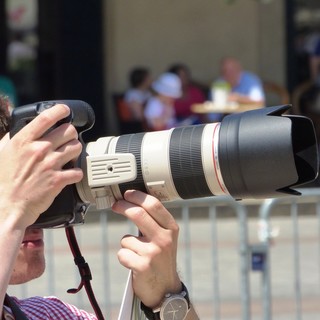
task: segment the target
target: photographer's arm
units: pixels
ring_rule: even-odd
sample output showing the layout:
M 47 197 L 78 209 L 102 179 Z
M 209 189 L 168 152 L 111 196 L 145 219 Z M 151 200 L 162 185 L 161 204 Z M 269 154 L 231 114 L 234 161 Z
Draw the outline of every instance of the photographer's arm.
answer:
M 164 207 L 160 201 L 153 197 L 138 191 L 130 191 L 125 192 L 125 201 L 121 200 L 114 204 L 113 210 L 125 216 L 135 223 L 142 235 L 138 237 L 130 235 L 123 238 L 121 242 L 122 249 L 119 250 L 118 257 L 121 264 L 133 271 L 133 288 L 136 294 L 146 306 L 153 308 L 158 307 L 167 293 L 180 293 L 182 289 L 182 285 L 177 270 L 176 260 L 177 256 L 177 248 L 179 228 L 176 222 L 172 216 Z M 191 308 L 186 319 L 193 320 L 199 319 L 191 304 Z
M 75 158 L 80 154 L 82 147 L 77 138 L 77 132 L 71 124 L 64 124 L 51 131 L 46 133 L 56 122 L 66 117 L 70 111 L 66 106 L 58 105 L 43 112 L 21 130 L 10 140 L 8 134 L 0 141 L 0 161 L 1 165 L 0 176 L 0 193 L 1 197 L 0 206 L 0 259 L 1 263 L 0 274 L 0 310 L 2 310 L 2 305 L 16 259 L 26 228 L 36 221 L 37 217 L 48 208 L 54 199 L 66 185 L 78 182 L 82 179 L 82 171 L 78 169 L 61 169 L 65 164 Z

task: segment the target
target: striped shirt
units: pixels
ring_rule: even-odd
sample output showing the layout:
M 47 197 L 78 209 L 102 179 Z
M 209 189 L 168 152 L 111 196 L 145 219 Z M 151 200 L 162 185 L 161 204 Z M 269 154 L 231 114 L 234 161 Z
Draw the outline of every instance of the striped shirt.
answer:
M 89 320 L 97 320 L 97 317 L 95 315 L 79 309 L 72 305 L 64 302 L 53 296 L 43 297 L 36 296 L 29 298 L 20 300 L 15 297 L 11 297 L 30 320 Z

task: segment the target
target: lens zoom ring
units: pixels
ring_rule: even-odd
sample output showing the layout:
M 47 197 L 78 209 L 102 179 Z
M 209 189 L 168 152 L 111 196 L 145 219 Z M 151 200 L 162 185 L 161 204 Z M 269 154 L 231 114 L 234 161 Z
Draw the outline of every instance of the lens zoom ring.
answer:
M 120 184 L 119 187 L 121 193 L 123 196 L 125 191 L 133 189 L 142 191 L 147 193 L 144 182 L 142 174 L 141 161 L 141 147 L 143 138 L 145 133 L 139 133 L 135 134 L 132 134 L 120 136 L 117 142 L 116 149 L 116 153 L 130 153 L 134 155 L 136 160 L 137 170 L 137 176 L 135 180 Z
M 199 125 L 197 126 L 192 126 L 177 128 L 173 130 L 170 142 L 170 162 L 172 177 L 175 187 L 179 195 L 183 199 L 188 199 L 209 196 L 213 196 L 207 184 L 201 158 L 201 144 L 204 125 Z

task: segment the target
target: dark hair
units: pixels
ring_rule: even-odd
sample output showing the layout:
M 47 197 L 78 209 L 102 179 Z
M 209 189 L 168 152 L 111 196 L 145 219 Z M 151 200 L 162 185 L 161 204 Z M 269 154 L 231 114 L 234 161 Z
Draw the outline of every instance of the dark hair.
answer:
M 0 139 L 8 132 L 9 128 L 9 118 L 10 120 L 9 107 L 10 103 L 8 98 L 2 95 L 0 95 Z
M 189 70 L 188 66 L 182 63 L 177 63 L 172 65 L 171 65 L 168 70 L 168 72 L 173 73 L 178 75 L 179 73 L 179 71 L 184 70 L 188 75 L 190 74 L 190 70 Z
M 149 69 L 143 67 L 139 67 L 134 69 L 130 72 L 129 79 L 131 87 L 135 88 L 140 86 L 144 81 L 149 74 L 150 73 Z

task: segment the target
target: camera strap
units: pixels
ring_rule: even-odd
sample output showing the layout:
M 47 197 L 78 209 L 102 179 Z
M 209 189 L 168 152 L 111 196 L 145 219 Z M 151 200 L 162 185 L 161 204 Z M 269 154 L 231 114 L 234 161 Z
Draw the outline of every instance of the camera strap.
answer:
M 5 305 L 10 308 L 12 312 L 15 319 L 22 320 L 28 320 L 28 318 L 25 314 L 11 297 L 7 294 L 6 294 L 4 302 Z
M 74 230 L 72 226 L 70 226 L 65 228 L 66 233 L 70 248 L 74 257 L 74 261 L 78 268 L 80 273 L 81 281 L 78 288 L 69 289 L 67 292 L 73 294 L 79 292 L 82 288 L 84 286 L 86 290 L 89 300 L 96 315 L 98 320 L 104 320 L 104 317 L 99 306 L 97 302 L 90 282 L 92 278 L 91 272 L 88 264 L 85 260 L 81 253 L 80 249 L 77 242 Z

